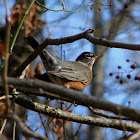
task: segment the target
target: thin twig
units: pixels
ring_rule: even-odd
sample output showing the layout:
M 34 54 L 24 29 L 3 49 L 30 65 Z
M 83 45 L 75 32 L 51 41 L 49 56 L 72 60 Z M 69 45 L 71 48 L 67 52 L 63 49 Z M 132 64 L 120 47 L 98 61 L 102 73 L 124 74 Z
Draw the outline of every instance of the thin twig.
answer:
M 50 127 L 50 123 L 52 122 L 54 118 L 50 117 L 47 118 L 51 120 L 48 120 L 47 127 L 48 125 L 48 128 L 52 135 L 53 139 L 54 140 L 55 140 L 55 136 L 53 131 Z
M 73 104 L 72 103 L 67 107 L 66 111 L 70 109 L 71 108 Z
M 17 125 L 19 126 L 21 131 L 24 135 L 32 137 L 37 139 L 44 140 L 49 140 L 47 138 L 32 131 L 28 129 L 18 116 L 15 114 L 5 114 L 7 115 L 3 114 L 0 114 L 0 118 L 5 118 L 9 120 L 16 121 Z
M 77 136 L 81 127 L 82 127 L 82 124 L 80 124 L 76 132 L 73 137 Z
M 10 112 L 10 108 L 11 108 L 10 104 L 10 100 L 8 96 L 9 94 L 8 83 L 7 85 L 8 78 L 7 80 L 8 72 L 8 65 L 9 53 L 9 49 L 10 35 L 10 20 L 11 22 L 10 17 L 8 11 L 7 0 L 3 1 L 5 2 L 6 16 L 6 30 L 5 41 L 4 56 L 4 60 L 3 75 L 3 81 L 4 89 L 6 97 L 6 112 Z
M 71 121 L 79 123 L 84 124 L 92 125 L 102 127 L 112 128 L 120 130 L 124 131 L 123 130 L 122 125 L 120 125 L 121 123 L 126 126 L 127 131 L 133 132 L 138 130 L 139 128 L 140 130 L 140 126 L 133 123 L 125 122 L 121 122 L 120 120 L 104 119 L 98 118 L 87 116 L 78 115 L 73 113 L 61 110 L 57 108 L 52 107 L 39 103 L 35 102 L 24 97 L 19 96 L 15 101 L 18 104 L 28 109 L 44 114 L 51 117 L 56 118 L 62 119 L 67 121 Z
M 108 115 L 98 111 L 90 106 L 90 107 L 87 108 L 95 115 L 98 115 L 106 118 L 115 119 L 120 119 L 120 117 L 111 115 Z M 131 120 L 129 118 L 125 117 L 121 117 L 122 120 Z
M 12 52 L 14 45 L 16 41 L 18 35 L 23 23 L 31 8 L 35 1 L 36 0 L 32 0 L 29 6 L 25 12 L 25 13 L 19 24 L 18 28 L 17 29 L 14 37 L 12 43 L 10 47 L 10 52 Z
M 140 122 L 140 111 L 132 108 L 127 107 L 113 103 L 110 102 L 103 99 L 99 99 L 95 97 L 85 94 L 82 93 L 71 89 L 66 88 L 62 86 L 57 85 L 42 81 L 38 82 L 38 80 L 28 79 L 24 79 L 22 80 L 17 78 L 13 78 L 9 77 L 8 80 L 8 84 L 12 86 L 12 87 L 37 89 L 41 89 L 57 95 L 67 98 L 69 98 L 76 103 L 80 105 L 89 106 L 93 106 L 91 107 L 101 109 L 103 110 L 112 112 L 117 115 L 119 115 L 121 111 L 121 115 L 127 117 L 132 120 L 135 121 Z M 2 85 L 2 81 L 0 78 L 0 85 Z
M 65 123 L 67 121 L 63 120 L 62 119 L 63 131 L 63 139 L 66 140 L 67 140 L 66 136 L 66 132 Z
M 45 9 L 46 9 L 46 11 L 60 12 L 70 12 L 75 13 L 80 12 L 87 7 L 91 5 L 89 5 L 92 1 L 93 0 L 90 1 L 83 7 L 79 10 L 77 11 L 66 10 L 65 8 L 61 10 L 56 10 L 47 8 L 43 5 L 37 1 L 36 2 L 37 4 Z
M 1 95 L 0 100 L 6 99 L 6 98 L 5 94 L 4 96 L 2 96 Z M 12 95 L 8 95 L 9 99 L 10 98 L 14 97 Z
M 0 136 L 2 134 L 6 124 L 7 120 L 8 119 L 4 119 L 4 121 L 0 131 Z
M 118 42 L 116 42 L 108 40 L 95 37 L 92 35 L 94 31 L 93 29 L 88 29 L 88 30 L 79 34 L 67 37 L 60 38 L 58 39 L 53 39 L 49 38 L 45 39 L 43 43 L 39 44 L 32 36 L 26 37 L 25 40 L 28 44 L 32 46 L 36 45 L 36 48 L 34 52 L 30 54 L 28 58 L 13 72 L 11 76 L 16 77 L 20 76 L 22 72 L 27 66 L 29 64 L 39 55 L 46 46 L 51 45 L 58 45 L 62 44 L 71 43 L 78 40 L 82 39 L 86 39 L 92 43 L 95 44 L 101 45 L 112 48 L 119 48 L 132 50 L 136 50 L 140 51 L 140 44 L 130 44 Z
M 39 113 L 38 113 L 42 124 L 46 133 L 46 136 L 49 138 L 47 139 L 51 139 L 49 137 L 49 135 L 47 131 L 46 124 L 45 126 L 44 122 L 42 118 L 42 115 Z
M 13 126 L 13 140 L 15 140 L 16 128 L 16 121 L 14 121 Z M 13 99 L 12 101 L 13 113 L 15 113 L 15 103 Z M 16 91 L 14 88 L 13 92 L 15 93 Z
M 16 128 L 16 122 L 14 120 L 13 131 L 13 140 L 15 140 Z
M 127 140 L 134 140 L 140 138 L 140 130 L 137 131 L 129 136 L 129 137 L 125 139 Z

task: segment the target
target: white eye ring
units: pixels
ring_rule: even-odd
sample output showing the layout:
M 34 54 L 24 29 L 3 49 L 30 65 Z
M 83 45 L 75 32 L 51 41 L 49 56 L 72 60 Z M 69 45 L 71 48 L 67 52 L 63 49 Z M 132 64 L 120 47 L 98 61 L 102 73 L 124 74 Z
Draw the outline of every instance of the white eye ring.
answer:
M 88 57 L 90 56 L 87 54 L 85 54 L 86 59 Z
M 94 55 L 92 54 L 85 54 L 85 57 L 88 58 L 94 57 Z

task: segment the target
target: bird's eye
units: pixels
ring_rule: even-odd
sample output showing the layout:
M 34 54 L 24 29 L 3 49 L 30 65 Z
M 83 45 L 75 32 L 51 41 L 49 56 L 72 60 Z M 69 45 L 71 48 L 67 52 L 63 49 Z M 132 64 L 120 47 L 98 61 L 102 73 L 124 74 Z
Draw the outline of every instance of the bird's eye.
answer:
M 86 54 L 85 55 L 86 58 L 94 57 L 94 54 L 90 53 Z
M 89 54 L 85 54 L 86 59 L 87 58 L 90 57 Z
M 95 55 L 91 53 L 90 52 L 90 57 L 95 57 Z

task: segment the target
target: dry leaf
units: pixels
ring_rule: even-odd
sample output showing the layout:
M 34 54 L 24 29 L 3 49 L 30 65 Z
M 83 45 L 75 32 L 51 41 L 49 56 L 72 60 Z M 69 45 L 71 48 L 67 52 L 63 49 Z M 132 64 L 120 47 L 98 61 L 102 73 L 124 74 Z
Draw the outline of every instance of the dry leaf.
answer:
M 0 113 L 5 113 L 6 109 L 6 105 L 5 100 L 1 100 L 0 103 Z
M 63 140 L 63 135 L 60 135 L 58 138 L 58 140 Z
M 5 43 L 0 43 L 0 55 L 3 56 Z
M 53 130 L 56 134 L 63 133 L 63 121 L 57 118 L 54 118 L 53 121 Z
M 26 36 L 32 33 L 36 33 L 37 32 L 42 28 L 44 27 L 44 22 L 41 20 L 40 15 L 41 7 L 35 4 L 31 7 L 31 8 L 28 14 L 25 19 L 21 29 L 24 29 L 25 30 L 25 34 Z M 21 20 L 24 15 L 27 8 L 27 4 L 15 4 L 11 9 L 12 16 L 11 21 L 11 26 L 14 27 L 15 23 L 21 21 Z

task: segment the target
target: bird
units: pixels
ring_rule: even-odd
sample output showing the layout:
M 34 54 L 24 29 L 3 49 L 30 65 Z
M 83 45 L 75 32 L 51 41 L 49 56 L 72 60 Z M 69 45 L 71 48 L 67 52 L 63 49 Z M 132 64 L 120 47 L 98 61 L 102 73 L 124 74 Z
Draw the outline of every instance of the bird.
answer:
M 87 87 L 91 81 L 93 76 L 92 75 L 92 71 L 93 65 L 96 59 L 101 57 L 103 55 L 96 55 L 90 52 L 84 52 L 79 55 L 76 60 L 77 61 L 63 61 L 61 60 L 56 56 L 52 54 L 45 49 L 43 49 L 43 51 L 39 54 L 43 63 L 44 66 L 46 70 L 47 71 L 43 74 L 37 74 L 33 76 L 36 77 L 38 79 L 56 84 L 61 85 L 70 89 L 73 89 L 79 91 L 83 91 L 85 87 Z M 39 43 L 31 36 L 27 36 L 29 37 L 24 38 L 27 43 L 35 50 L 39 45 Z

